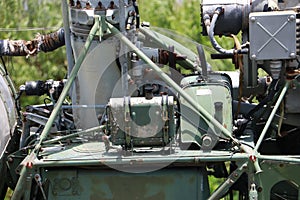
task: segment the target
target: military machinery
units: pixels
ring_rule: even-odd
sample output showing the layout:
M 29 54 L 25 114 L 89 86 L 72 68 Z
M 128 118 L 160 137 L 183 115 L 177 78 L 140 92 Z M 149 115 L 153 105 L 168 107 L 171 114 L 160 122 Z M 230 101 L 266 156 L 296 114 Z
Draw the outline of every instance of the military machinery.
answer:
M 29 56 L 41 51 L 48 52 L 65 45 L 67 50 L 68 76 L 66 80 L 28 81 L 17 92 L 5 68 L 1 68 L 0 84 L 1 94 L 0 104 L 1 114 L 0 150 L 1 198 L 5 196 L 8 187 L 13 190 L 12 199 L 192 199 L 299 199 L 300 178 L 297 174 L 300 168 L 299 147 L 300 132 L 299 128 L 300 108 L 298 103 L 299 93 L 299 50 L 300 8 L 295 1 L 255 0 L 201 0 L 201 19 L 203 34 L 207 35 L 217 52 L 210 56 L 214 59 L 232 59 L 239 73 L 212 72 L 202 46 L 198 45 L 195 52 L 177 40 L 149 27 L 149 23 L 141 23 L 137 1 L 102 1 L 102 8 L 96 1 L 75 3 L 62 0 L 64 27 L 58 31 L 47 35 L 40 35 L 32 41 L 20 41 L 0 40 L 0 55 L 5 56 Z M 22 93 L 39 96 L 46 93 L 50 98 L 50 103 L 28 106 L 24 112 L 19 109 L 19 99 Z M 215 38 L 215 34 L 235 41 L 234 49 L 224 49 Z M 217 189 L 211 190 L 213 183 L 211 177 L 221 180 Z M 181 69 L 187 69 L 191 72 L 187 76 L 180 73 Z M 258 77 L 258 70 L 263 70 L 266 76 Z

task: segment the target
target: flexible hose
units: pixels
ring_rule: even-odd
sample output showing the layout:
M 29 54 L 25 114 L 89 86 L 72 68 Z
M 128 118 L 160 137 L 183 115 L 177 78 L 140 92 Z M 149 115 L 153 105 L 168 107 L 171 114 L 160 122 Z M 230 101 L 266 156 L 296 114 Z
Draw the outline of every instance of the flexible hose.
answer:
M 206 24 L 206 28 L 212 45 L 216 50 L 222 54 L 230 55 L 234 55 L 236 53 L 240 54 L 244 54 L 248 53 L 248 49 L 243 49 L 237 50 L 233 49 L 227 50 L 222 47 L 221 46 L 215 39 L 214 36 L 214 31 L 216 22 L 218 18 L 218 17 L 222 11 L 222 9 L 221 7 L 217 7 L 215 11 L 211 21 L 210 23 L 204 23 Z
M 222 11 L 222 9 L 223 8 L 219 7 L 216 9 L 211 21 L 209 30 L 208 31 L 209 36 L 212 46 L 219 52 L 223 54 L 227 54 L 232 55 L 234 54 L 234 49 L 227 50 L 221 47 L 217 41 L 215 40 L 214 35 L 214 31 L 215 25 L 219 15 Z

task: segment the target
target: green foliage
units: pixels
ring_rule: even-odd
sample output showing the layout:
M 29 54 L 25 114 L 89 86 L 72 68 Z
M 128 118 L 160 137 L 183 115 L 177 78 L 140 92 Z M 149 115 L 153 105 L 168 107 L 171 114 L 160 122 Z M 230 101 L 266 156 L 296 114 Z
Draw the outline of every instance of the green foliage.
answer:
M 151 22 L 151 26 L 163 27 L 168 29 L 175 30 L 180 33 L 183 34 L 200 43 L 202 42 L 208 44 L 208 41 L 200 36 L 201 32 L 200 19 L 200 6 L 198 0 L 189 0 L 181 1 L 181 3 L 177 0 L 164 0 L 166 1 L 156 0 L 150 1 L 144 0 L 140 0 L 139 5 L 141 9 L 141 16 L 142 20 Z

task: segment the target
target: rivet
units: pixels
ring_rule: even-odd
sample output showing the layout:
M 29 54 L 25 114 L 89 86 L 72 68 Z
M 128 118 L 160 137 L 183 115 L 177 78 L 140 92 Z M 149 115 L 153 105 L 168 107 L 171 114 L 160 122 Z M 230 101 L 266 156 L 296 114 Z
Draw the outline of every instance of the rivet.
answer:
M 297 57 L 296 56 L 296 55 L 293 51 L 291 54 L 290 52 L 290 57 L 293 58 Z
M 13 158 L 11 157 L 9 157 L 8 160 L 9 163 L 12 163 L 13 162 Z
M 294 15 L 290 15 L 288 18 L 289 21 L 294 21 L 295 20 L 295 16 Z
M 251 17 L 250 20 L 251 22 L 255 22 L 256 20 L 256 18 L 255 17 Z

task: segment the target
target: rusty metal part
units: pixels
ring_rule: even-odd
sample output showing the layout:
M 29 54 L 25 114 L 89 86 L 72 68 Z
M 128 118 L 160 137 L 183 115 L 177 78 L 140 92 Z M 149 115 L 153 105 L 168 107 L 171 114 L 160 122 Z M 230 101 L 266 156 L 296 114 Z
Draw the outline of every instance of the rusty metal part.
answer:
M 43 35 L 41 34 L 37 34 L 37 35 L 34 39 L 29 41 L 23 40 L 10 40 L 8 39 L 4 40 L 0 40 L 0 56 L 30 56 L 35 55 L 39 52 L 41 51 L 46 52 L 52 51 L 60 47 L 65 45 L 64 33 L 64 29 L 59 29 L 58 31 Z
M 240 87 L 239 88 L 239 97 L 238 106 L 236 114 L 237 117 L 240 111 L 240 108 L 242 99 L 243 91 L 243 86 L 242 88 L 243 82 L 244 71 L 243 60 L 243 55 L 238 54 L 234 54 L 235 65 L 237 66 L 234 66 L 240 70 L 239 83 Z M 241 45 L 236 35 L 231 34 L 232 39 L 233 38 L 235 45 L 236 49 L 240 50 L 241 49 Z
M 64 33 L 64 29 L 60 28 L 58 31 L 43 35 L 39 34 L 38 34 L 34 40 L 35 41 L 38 43 L 38 50 L 41 51 L 45 52 L 52 51 L 60 47 L 65 45 Z
M 290 70 L 287 70 L 286 74 L 287 78 L 287 79 L 292 80 L 293 79 L 300 74 L 300 70 L 298 69 L 294 69 Z
M 31 55 L 35 54 L 36 50 L 35 49 L 32 41 L 18 40 L 1 40 L 0 43 L 0 55 L 7 56 L 24 56 Z

